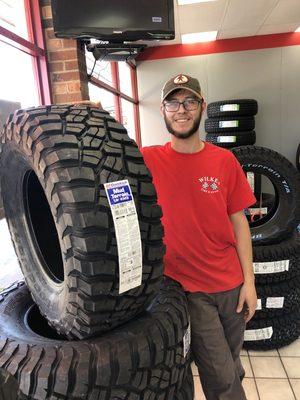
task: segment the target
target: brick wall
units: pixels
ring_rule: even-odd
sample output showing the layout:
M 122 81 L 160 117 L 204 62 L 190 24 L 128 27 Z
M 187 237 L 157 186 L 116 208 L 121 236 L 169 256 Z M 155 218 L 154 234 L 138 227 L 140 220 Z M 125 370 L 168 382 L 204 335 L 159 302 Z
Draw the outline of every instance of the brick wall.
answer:
M 57 39 L 54 34 L 51 7 L 51 0 L 40 0 L 40 4 L 45 42 L 50 75 L 53 104 L 71 103 L 82 100 L 89 100 L 88 87 L 88 82 L 86 64 L 83 45 L 79 41 L 68 39 Z

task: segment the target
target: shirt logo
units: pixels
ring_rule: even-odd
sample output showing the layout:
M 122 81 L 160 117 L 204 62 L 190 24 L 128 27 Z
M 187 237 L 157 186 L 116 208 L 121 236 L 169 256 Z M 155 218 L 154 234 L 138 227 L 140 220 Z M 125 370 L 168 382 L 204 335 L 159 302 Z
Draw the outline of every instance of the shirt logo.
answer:
M 211 194 L 212 193 L 218 193 L 219 191 L 220 186 L 220 182 L 218 178 L 206 176 L 199 178 L 198 179 L 201 185 L 201 191 Z
M 179 75 L 174 78 L 174 83 L 177 84 L 183 84 L 188 82 L 188 78 L 184 75 L 181 74 Z

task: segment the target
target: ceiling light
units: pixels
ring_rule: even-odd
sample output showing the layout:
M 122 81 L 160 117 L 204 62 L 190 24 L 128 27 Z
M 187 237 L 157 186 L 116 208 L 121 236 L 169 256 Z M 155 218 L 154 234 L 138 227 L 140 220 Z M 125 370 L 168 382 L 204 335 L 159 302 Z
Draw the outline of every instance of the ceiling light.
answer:
M 207 32 L 191 33 L 187 34 L 183 34 L 181 35 L 182 43 L 185 44 L 189 43 L 206 42 L 217 40 L 216 39 L 218 31 L 209 31 Z
M 294 31 L 296 32 L 300 32 L 300 27 L 299 27 Z
M 190 4 L 201 3 L 215 1 L 217 0 L 178 0 L 178 5 L 183 5 Z

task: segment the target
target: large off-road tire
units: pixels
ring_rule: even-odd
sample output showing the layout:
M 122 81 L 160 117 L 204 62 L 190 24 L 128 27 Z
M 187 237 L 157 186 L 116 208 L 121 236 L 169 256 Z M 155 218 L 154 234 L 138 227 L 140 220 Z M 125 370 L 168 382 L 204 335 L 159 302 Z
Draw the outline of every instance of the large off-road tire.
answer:
M 97 338 L 77 341 L 65 341 L 59 338 L 57 333 L 48 325 L 34 304 L 25 285 L 6 295 L 0 305 L 0 368 L 4 368 L 18 380 L 21 391 L 32 400 L 92 400 L 96 399 L 115 400 L 148 400 L 152 399 L 163 400 L 174 400 L 174 395 L 181 388 L 190 367 L 190 352 L 183 344 L 189 321 L 186 297 L 180 285 L 166 278 L 150 308 L 138 318 Z
M 280 243 L 272 245 L 253 246 L 253 255 L 255 279 L 257 284 L 269 284 L 281 282 L 288 280 L 294 279 L 300 275 L 300 238 L 296 232 L 292 237 L 282 241 Z
M 281 316 L 277 318 L 256 320 L 250 320 L 247 324 L 245 335 L 245 339 L 249 334 L 250 329 L 253 335 L 255 335 L 257 340 L 245 340 L 243 347 L 250 350 L 269 350 L 279 348 L 287 345 L 298 339 L 300 332 L 300 312 L 298 311 L 291 314 Z
M 252 131 L 255 127 L 255 122 L 254 117 L 248 117 L 244 116 L 240 117 L 239 116 L 235 117 L 233 116 L 231 117 L 209 118 L 205 120 L 205 131 L 208 133 L 218 133 L 222 134 L 224 132 Z
M 26 397 L 20 392 L 18 383 L 16 379 L 8 372 L 4 369 L 0 368 L 0 400 L 26 400 Z
M 278 204 L 271 213 L 268 213 L 265 217 L 250 225 L 252 236 L 252 240 L 254 244 L 268 244 L 280 241 L 290 235 L 300 222 L 300 174 L 293 165 L 288 160 L 278 153 L 270 149 L 254 146 L 242 146 L 231 150 L 242 166 L 244 171 L 264 175 L 270 180 L 274 187 Z
M 176 393 L 174 399 L 175 400 L 193 400 L 194 398 L 194 381 L 191 367 L 189 367 L 186 377 L 181 387 Z
M 209 103 L 207 109 L 207 114 L 209 118 L 227 116 L 253 116 L 257 114 L 258 109 L 258 105 L 256 100 L 250 99 L 235 99 L 231 100 L 226 100 Z
M 10 118 L 2 134 L 1 183 L 5 211 L 14 244 L 26 282 L 41 312 L 58 331 L 70 338 L 80 338 L 89 337 L 111 329 L 131 319 L 145 309 L 159 288 L 163 270 L 162 261 L 164 250 L 162 239 L 163 229 L 160 221 L 161 209 L 156 203 L 157 199 L 151 176 L 134 141 L 128 137 L 126 130 L 105 111 L 85 106 L 48 106 L 16 111 Z M 142 285 L 119 295 L 118 251 L 114 225 L 110 208 L 103 183 L 128 179 L 136 205 L 142 242 L 143 262 Z
M 220 147 L 227 148 L 231 148 L 239 146 L 250 145 L 256 144 L 255 143 L 256 139 L 256 135 L 255 131 L 251 131 L 247 132 L 228 132 L 220 134 L 221 133 L 208 133 L 206 136 L 206 141 L 214 144 Z
M 299 276 L 294 279 L 278 283 L 260 285 L 256 285 L 257 296 L 260 307 L 256 311 L 253 319 L 270 318 L 277 317 L 284 314 L 288 314 L 294 312 L 298 310 L 300 306 L 300 278 Z

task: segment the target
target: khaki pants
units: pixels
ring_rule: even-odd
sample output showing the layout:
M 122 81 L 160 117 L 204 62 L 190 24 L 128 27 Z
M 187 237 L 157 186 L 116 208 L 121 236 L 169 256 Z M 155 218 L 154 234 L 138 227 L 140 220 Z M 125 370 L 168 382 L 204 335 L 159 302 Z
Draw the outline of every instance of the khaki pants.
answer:
M 187 293 L 191 323 L 191 346 L 194 360 L 198 368 L 202 387 L 207 400 L 245 400 L 246 396 L 242 386 L 241 381 L 245 373 L 241 363 L 239 355 L 242 347 L 245 327 L 245 323 L 242 311 L 240 314 L 236 313 L 240 286 L 232 290 L 211 294 L 199 292 L 193 293 Z

